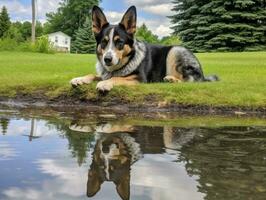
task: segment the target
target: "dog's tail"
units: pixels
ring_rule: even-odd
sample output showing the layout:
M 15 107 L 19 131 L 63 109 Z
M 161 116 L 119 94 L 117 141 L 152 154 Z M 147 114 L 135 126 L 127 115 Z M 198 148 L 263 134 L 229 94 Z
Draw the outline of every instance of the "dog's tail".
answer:
M 205 83 L 206 82 L 213 82 L 220 81 L 219 77 L 216 75 L 211 75 L 204 78 Z

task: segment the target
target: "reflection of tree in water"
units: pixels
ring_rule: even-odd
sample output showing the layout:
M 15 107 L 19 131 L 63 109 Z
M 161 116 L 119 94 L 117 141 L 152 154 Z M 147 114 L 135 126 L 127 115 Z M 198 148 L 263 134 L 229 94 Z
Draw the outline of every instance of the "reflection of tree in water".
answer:
M 80 167 L 83 163 L 85 163 L 87 156 L 88 156 L 87 153 L 88 152 L 90 147 L 90 143 L 93 139 L 93 135 L 88 133 L 78 133 L 71 130 L 70 130 L 66 132 L 66 135 L 65 135 L 69 142 L 69 149 L 71 149 L 72 155 L 77 158 L 77 161 Z
M 2 134 L 5 135 L 7 133 L 8 127 L 10 120 L 11 119 L 4 118 L 0 118 L 0 123 L 2 131 Z
M 87 154 L 90 148 L 90 144 L 94 138 L 93 134 L 74 131 L 69 128 L 69 122 L 63 122 L 61 121 L 57 123 L 49 122 L 50 126 L 52 123 L 56 128 L 58 131 L 62 132 L 62 136 L 68 139 L 69 144 L 69 148 L 71 151 L 73 157 L 77 158 L 77 162 L 79 165 L 80 166 L 84 163 L 86 162 L 86 158 L 88 157 L 88 154 Z
M 259 200 L 265 199 L 266 195 L 266 129 L 262 130 L 242 127 L 243 128 L 206 129 L 202 129 L 193 137 L 195 138 L 182 147 L 179 160 L 186 162 L 186 169 L 189 175 L 198 175 L 199 191 L 206 194 L 206 199 L 212 200 L 231 199 L 229 200 L 237 199 L 241 200 L 248 199 L 254 199 Z

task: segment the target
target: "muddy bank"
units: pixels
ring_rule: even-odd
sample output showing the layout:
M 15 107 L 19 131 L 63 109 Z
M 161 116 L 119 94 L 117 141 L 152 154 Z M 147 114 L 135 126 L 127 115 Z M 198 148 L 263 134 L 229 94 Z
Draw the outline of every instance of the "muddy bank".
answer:
M 81 111 L 81 110 L 89 112 L 111 112 L 123 114 L 124 113 L 148 113 L 165 114 L 170 113 L 175 114 L 203 115 L 218 115 L 249 116 L 266 117 L 266 107 L 260 107 L 256 108 L 248 107 L 226 106 L 219 106 L 197 105 L 188 105 L 172 103 L 161 102 L 154 100 L 153 96 L 146 97 L 144 102 L 139 103 L 133 102 L 128 102 L 122 99 L 118 98 L 112 98 L 112 100 L 106 101 L 102 98 L 100 96 L 97 98 L 89 100 L 85 99 L 80 99 L 76 97 L 62 96 L 56 98 L 50 99 L 40 94 L 38 96 L 24 95 L 19 95 L 13 98 L 0 97 L 0 107 L 27 108 L 42 108 L 49 107 L 53 109 L 53 110 L 65 112 L 66 111 Z

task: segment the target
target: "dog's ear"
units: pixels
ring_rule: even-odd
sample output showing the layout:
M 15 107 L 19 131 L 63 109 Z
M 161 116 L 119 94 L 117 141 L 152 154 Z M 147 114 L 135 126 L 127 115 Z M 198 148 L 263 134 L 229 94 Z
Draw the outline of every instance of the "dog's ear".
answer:
M 116 186 L 116 189 L 120 197 L 124 200 L 129 200 L 130 198 L 130 176 L 128 173 L 127 175 L 122 177 L 116 184 L 115 182 Z
M 94 6 L 92 10 L 92 31 L 93 31 L 95 35 L 99 34 L 102 30 L 104 26 L 109 24 L 103 12 L 98 6 Z
M 120 25 L 124 26 L 124 27 L 126 30 L 128 34 L 130 34 L 134 35 L 136 31 L 137 17 L 137 13 L 136 8 L 135 6 L 131 6 L 126 12 L 123 17 L 120 23 Z
M 90 169 L 88 174 L 87 191 L 87 195 L 88 197 L 92 197 L 97 194 L 97 193 L 100 189 L 101 187 L 101 183 L 102 185 L 103 181 L 100 176 L 96 168 L 94 167 L 96 166 L 91 166 L 91 171 Z

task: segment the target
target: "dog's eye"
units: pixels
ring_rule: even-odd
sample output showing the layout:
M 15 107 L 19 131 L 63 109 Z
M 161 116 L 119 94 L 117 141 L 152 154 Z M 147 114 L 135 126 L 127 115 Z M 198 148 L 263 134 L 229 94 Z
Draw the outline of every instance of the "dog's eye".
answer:
M 104 49 L 105 49 L 108 43 L 106 40 L 102 40 L 101 43 L 101 48 Z
M 120 40 L 118 40 L 117 42 L 116 40 L 116 45 L 117 49 L 122 50 L 124 46 L 124 42 Z

